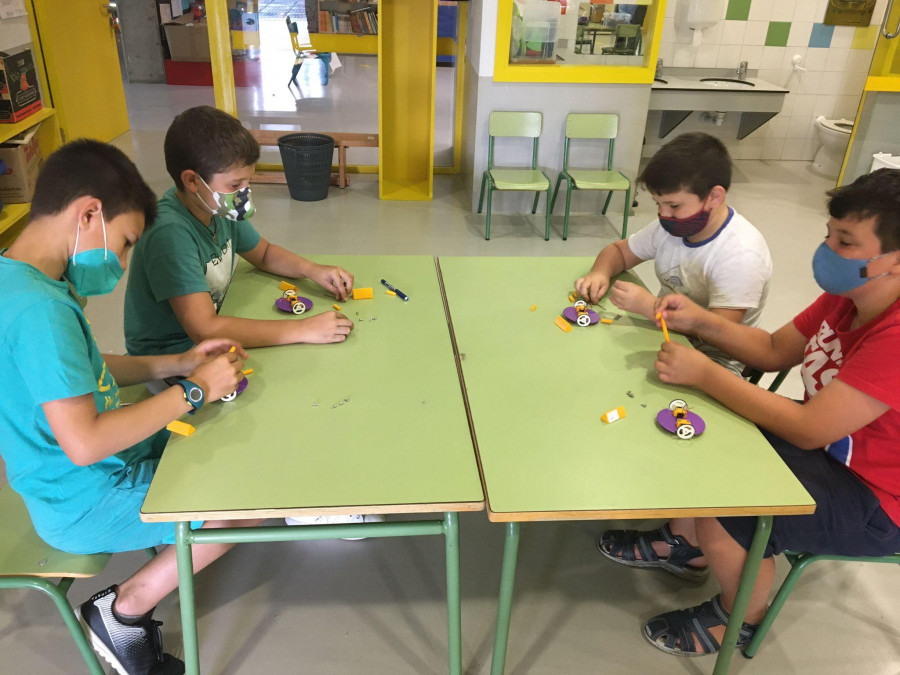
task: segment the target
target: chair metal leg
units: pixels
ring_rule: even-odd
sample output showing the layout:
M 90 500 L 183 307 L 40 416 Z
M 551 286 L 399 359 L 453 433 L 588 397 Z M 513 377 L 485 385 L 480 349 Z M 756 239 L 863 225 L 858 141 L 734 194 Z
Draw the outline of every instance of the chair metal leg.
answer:
M 568 228 L 569 228 L 570 204 L 572 192 L 575 189 L 573 183 L 567 181 L 567 189 L 566 200 L 565 215 L 563 235 L 563 241 L 567 240 Z
M 490 238 L 491 217 L 492 195 L 493 190 L 493 186 L 489 186 L 487 196 L 487 208 L 486 221 L 485 240 L 489 240 Z
M 546 192 L 546 204 L 545 227 L 545 241 L 548 241 L 550 237 L 550 208 L 551 190 L 548 183 L 548 188 Z
M 538 204 L 539 200 L 540 192 L 536 192 L 535 195 L 533 203 L 532 214 L 535 214 Z M 549 186 L 548 188 L 548 198 L 549 196 Z
M 629 213 L 631 206 L 631 188 L 626 189 L 625 202 L 624 214 L 623 219 L 622 239 L 625 239 L 627 234 L 627 228 Z
M 563 177 L 561 173 L 558 177 L 557 181 L 549 208 L 551 212 L 554 210 L 559 188 Z
M 608 207 L 610 203 L 613 192 L 609 191 L 606 199 L 601 213 L 604 215 L 606 214 Z
M 485 188 L 487 177 L 486 172 L 483 176 L 481 185 L 479 203 L 477 213 L 481 213 L 482 209 L 485 192 Z

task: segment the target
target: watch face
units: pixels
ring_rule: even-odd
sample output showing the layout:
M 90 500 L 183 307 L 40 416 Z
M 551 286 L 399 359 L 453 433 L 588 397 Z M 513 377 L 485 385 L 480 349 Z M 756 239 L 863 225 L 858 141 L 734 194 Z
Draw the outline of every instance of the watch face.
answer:
M 189 401 L 192 403 L 198 403 L 202 402 L 203 396 L 202 390 L 198 387 L 191 387 L 188 392 Z

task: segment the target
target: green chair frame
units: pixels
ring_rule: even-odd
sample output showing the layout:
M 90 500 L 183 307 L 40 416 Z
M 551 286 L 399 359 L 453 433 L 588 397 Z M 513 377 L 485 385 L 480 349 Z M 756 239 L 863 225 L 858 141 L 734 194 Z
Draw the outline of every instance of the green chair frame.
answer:
M 23 500 L 11 487 L 0 488 L 0 513 L 3 517 L 3 523 L 0 527 L 0 589 L 32 589 L 42 592 L 52 599 L 92 675 L 104 675 L 104 671 L 67 597 L 67 592 L 76 579 L 96 576 L 103 572 L 111 555 L 106 553 L 89 555 L 70 554 L 62 552 L 44 543 L 34 530 Z M 147 548 L 147 553 L 152 556 L 156 554 L 156 550 Z M 58 583 L 53 583 L 52 578 L 59 578 Z
M 642 40 L 641 29 L 641 25 L 637 24 L 618 24 L 615 28 L 615 41 L 613 47 L 605 48 L 601 48 L 601 54 L 606 55 L 635 55 L 639 52 Z
M 494 190 L 535 191 L 532 214 L 536 213 L 537 206 L 541 192 L 547 192 L 547 207 L 545 219 L 545 241 L 550 239 L 550 192 L 552 184 L 546 173 L 539 169 L 537 163 L 539 139 L 542 129 L 542 114 L 538 112 L 516 112 L 496 111 L 489 114 L 489 130 L 488 165 L 483 174 L 477 213 L 482 213 L 486 185 L 488 187 L 485 241 L 490 239 L 492 195 Z M 494 137 L 532 138 L 532 160 L 530 169 L 522 168 L 496 169 L 494 166 Z
M 748 367 L 745 371 L 744 375 L 751 384 L 758 384 L 765 373 L 763 371 L 753 368 Z M 775 377 L 768 387 L 769 391 L 774 392 L 777 390 L 786 378 L 791 369 L 788 369 L 777 372 Z
M 784 554 L 791 566 L 791 569 L 781 586 L 754 635 L 743 651 L 743 655 L 749 659 L 755 656 L 762 642 L 804 570 L 812 563 L 823 560 L 833 560 L 849 562 L 865 562 L 895 564 L 900 565 L 900 553 L 881 557 L 863 557 L 828 555 L 822 555 L 784 551 Z
M 622 173 L 612 169 L 614 147 L 618 124 L 618 116 L 614 114 L 598 113 L 569 113 L 566 119 L 563 165 L 563 169 L 558 176 L 549 209 L 552 214 L 561 183 L 565 178 L 567 189 L 563 240 L 567 239 L 569 223 L 571 195 L 573 190 L 607 190 L 608 194 L 601 213 L 605 216 L 614 191 L 625 191 L 625 201 L 621 239 L 626 238 L 629 212 L 631 207 L 631 181 Z M 569 169 L 570 139 L 605 139 L 609 141 L 606 160 L 606 170 Z

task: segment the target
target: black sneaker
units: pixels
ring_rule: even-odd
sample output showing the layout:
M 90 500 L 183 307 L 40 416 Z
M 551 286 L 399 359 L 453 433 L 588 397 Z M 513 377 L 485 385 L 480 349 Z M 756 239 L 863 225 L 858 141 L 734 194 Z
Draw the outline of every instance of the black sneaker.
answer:
M 185 671 L 183 661 L 163 653 L 159 627 L 162 623 L 151 619 L 152 611 L 131 624 L 122 623 L 113 613 L 112 606 L 116 597 L 117 585 L 111 587 L 93 596 L 76 610 L 76 614 L 84 627 L 95 651 L 113 666 L 115 671 L 121 675 L 179 675 Z

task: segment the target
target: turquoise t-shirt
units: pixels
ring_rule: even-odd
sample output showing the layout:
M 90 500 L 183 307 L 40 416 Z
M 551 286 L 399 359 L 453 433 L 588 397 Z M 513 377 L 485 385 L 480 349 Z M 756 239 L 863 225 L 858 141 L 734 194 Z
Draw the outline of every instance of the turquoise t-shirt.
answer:
M 0 391 L 0 451 L 5 462 L 8 482 L 24 499 L 38 534 L 48 543 L 68 551 L 70 541 L 89 537 L 117 514 L 102 513 L 104 498 L 111 490 L 146 492 L 169 435 L 165 430 L 132 447 L 89 466 L 76 466 L 58 445 L 41 406 L 46 402 L 92 393 L 99 413 L 120 407 L 119 390 L 96 345 L 89 322 L 65 281 L 53 280 L 29 264 L 7 258 L 0 250 L 0 288 L 4 289 L 0 309 L 0 369 L 5 379 Z
M 233 221 L 213 215 L 209 228 L 197 220 L 180 201 L 172 187 L 158 202 L 159 211 L 157 219 L 138 241 L 131 256 L 125 303 L 125 329 L 126 347 L 129 354 L 144 355 L 181 353 L 191 348 L 193 343 L 178 320 L 169 302 L 170 298 L 201 292 L 209 292 L 218 313 L 230 284 L 237 262 L 237 255 L 251 250 L 259 243 L 260 235 L 248 221 Z

